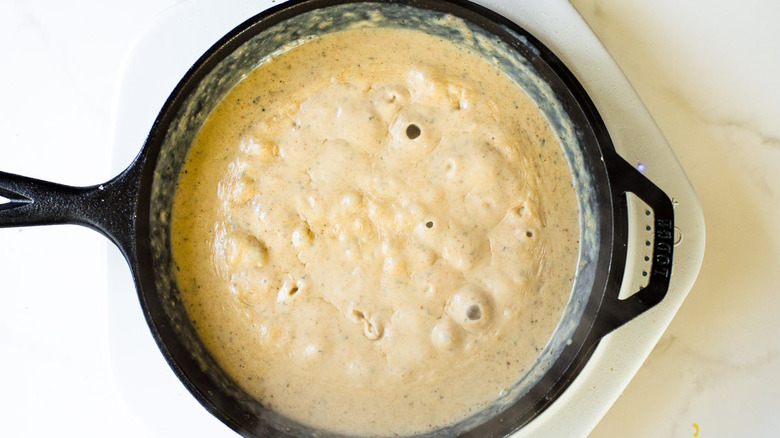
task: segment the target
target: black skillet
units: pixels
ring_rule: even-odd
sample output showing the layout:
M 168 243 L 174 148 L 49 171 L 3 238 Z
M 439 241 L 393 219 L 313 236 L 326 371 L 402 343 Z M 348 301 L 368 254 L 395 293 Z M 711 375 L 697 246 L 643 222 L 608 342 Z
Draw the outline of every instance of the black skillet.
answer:
M 668 290 L 672 256 L 673 207 L 667 195 L 616 154 L 605 126 L 594 105 L 574 76 L 551 51 L 526 31 L 501 16 L 464 0 L 299 0 L 276 6 L 241 24 L 208 50 L 186 74 L 163 106 L 138 157 L 123 173 L 105 184 L 80 189 L 0 172 L 0 195 L 11 201 L 0 205 L 0 227 L 71 223 L 83 225 L 101 232 L 119 247 L 131 267 L 144 314 L 159 348 L 178 377 L 206 409 L 243 436 L 335 436 L 302 425 L 269 411 L 233 383 L 202 345 L 180 303 L 177 286 L 170 274 L 171 262 L 168 221 L 178 172 L 192 139 L 203 120 L 222 95 L 267 54 L 284 47 L 290 41 L 341 29 L 351 21 L 370 17 L 370 12 L 380 11 L 383 25 L 418 28 L 474 47 L 495 60 L 524 87 L 542 109 L 561 140 L 571 169 L 580 209 L 580 261 L 572 293 L 561 322 L 537 361 L 512 392 L 482 412 L 451 426 L 420 436 L 500 437 L 510 435 L 542 412 L 564 391 L 586 363 L 601 338 L 661 301 Z M 627 253 L 627 193 L 632 192 L 648 204 L 647 221 L 654 233 L 653 241 L 646 242 L 652 265 L 648 285 L 625 300 L 618 299 Z M 436 20 L 446 13 L 462 19 L 476 37 L 469 40 Z

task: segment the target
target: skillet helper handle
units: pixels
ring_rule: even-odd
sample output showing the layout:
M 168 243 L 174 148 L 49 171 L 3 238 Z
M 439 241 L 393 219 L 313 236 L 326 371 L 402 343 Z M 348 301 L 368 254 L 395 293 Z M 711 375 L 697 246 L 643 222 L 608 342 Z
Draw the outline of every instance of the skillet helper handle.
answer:
M 627 193 L 633 193 L 651 208 L 641 213 L 653 217 L 653 239 L 642 242 L 642 246 L 652 247 L 651 264 L 648 271 L 648 284 L 623 300 L 618 297 L 619 287 L 606 293 L 602 306 L 605 313 L 605 326 L 607 333 L 623 325 L 661 302 L 669 290 L 672 268 L 674 241 L 674 210 L 672 202 L 667 194 L 621 157 L 617 156 L 613 159 L 607 161 L 611 177 L 615 184 L 612 195 L 621 202 L 623 210 L 627 211 Z M 624 265 L 617 269 L 622 273 Z M 638 256 L 633 253 L 626 256 Z
M 0 228 L 12 227 L 63 224 L 74 224 L 86 226 L 100 232 L 109 238 L 124 252 L 132 246 L 135 205 L 135 187 L 132 180 L 135 172 L 132 167 L 118 177 L 104 184 L 86 187 L 74 187 L 21 176 L 0 171 L 0 197 L 5 198 L 0 200 Z

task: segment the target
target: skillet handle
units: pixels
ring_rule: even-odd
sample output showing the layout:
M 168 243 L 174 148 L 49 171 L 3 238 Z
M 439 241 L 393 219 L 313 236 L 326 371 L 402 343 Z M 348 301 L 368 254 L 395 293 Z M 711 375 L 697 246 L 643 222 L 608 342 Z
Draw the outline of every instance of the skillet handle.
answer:
M 0 228 L 11 227 L 63 224 L 76 224 L 91 228 L 105 235 L 127 255 L 134 245 L 134 233 L 137 190 L 138 166 L 132 166 L 107 183 L 88 187 L 73 187 L 12 174 L 0 171 L 0 197 L 5 198 L 0 200 Z
M 674 241 L 674 209 L 671 200 L 664 192 L 624 159 L 618 156 L 610 158 L 604 157 L 610 174 L 610 180 L 614 182 L 613 196 L 621 205 L 622 210 L 627 212 L 627 202 L 626 193 L 632 193 L 645 202 L 651 209 L 644 212 L 647 216 L 653 215 L 653 241 L 647 240 L 643 245 L 652 246 L 651 266 L 647 271 L 649 277 L 647 285 L 623 300 L 618 297 L 619 288 L 607 291 L 600 311 L 604 319 L 602 336 L 621 326 L 661 302 L 669 290 L 672 268 Z M 613 265 L 613 275 L 622 275 L 626 262 L 621 260 L 620 266 Z

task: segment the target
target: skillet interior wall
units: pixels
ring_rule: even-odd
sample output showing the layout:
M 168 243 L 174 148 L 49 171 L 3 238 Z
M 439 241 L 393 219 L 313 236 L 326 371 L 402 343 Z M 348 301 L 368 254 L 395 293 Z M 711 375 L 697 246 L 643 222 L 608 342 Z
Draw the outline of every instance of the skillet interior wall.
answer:
M 493 61 L 524 88 L 544 113 L 562 145 L 570 167 L 580 210 L 580 257 L 574 288 L 560 324 L 529 373 L 504 397 L 485 411 L 458 424 L 425 436 L 442 436 L 466 430 L 485 421 L 512 404 L 542 377 L 564 348 L 578 326 L 591 292 L 599 246 L 598 214 L 591 176 L 581 150 L 582 132 L 576 129 L 567 113 L 572 109 L 563 107 L 546 81 L 540 78 L 529 59 L 540 56 L 538 50 L 523 36 L 506 29 L 520 43 L 513 48 L 504 41 L 474 25 L 446 14 L 397 4 L 355 3 L 315 10 L 276 23 L 281 17 L 272 18 L 272 27 L 265 29 L 263 21 L 227 37 L 202 58 L 175 92 L 181 93 L 176 114 L 164 134 L 152 183 L 150 220 L 151 249 L 156 271 L 155 284 L 166 314 L 199 367 L 212 376 L 217 387 L 236 398 L 257 416 L 280 429 L 293 428 L 290 433 L 312 435 L 316 432 L 292 423 L 277 415 L 264 410 L 226 375 L 201 343 L 184 310 L 172 271 L 169 220 L 179 172 L 193 139 L 211 111 L 226 93 L 247 74 L 266 59 L 316 37 L 349 28 L 386 26 L 418 29 L 474 49 Z

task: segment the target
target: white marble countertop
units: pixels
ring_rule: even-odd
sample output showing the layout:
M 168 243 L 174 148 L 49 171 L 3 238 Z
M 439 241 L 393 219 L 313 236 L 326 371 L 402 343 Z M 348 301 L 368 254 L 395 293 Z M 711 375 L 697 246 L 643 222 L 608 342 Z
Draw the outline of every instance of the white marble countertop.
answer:
M 700 277 L 663 338 L 617 403 L 590 436 L 689 437 L 775 436 L 780 428 L 780 323 L 774 315 L 780 307 L 780 117 L 780 28 L 780 4 L 759 0 L 706 2 L 591 0 L 572 0 L 634 85 L 674 149 L 700 197 L 707 224 L 707 247 Z M 108 361 L 106 252 L 114 251 L 99 234 L 74 226 L 0 230 L 0 386 L 0 436 L 152 436 L 127 410 L 116 393 Z M 157 13 L 176 2 L 172 0 L 139 0 L 134 2 L 2 0 L 0 8 L 0 170 L 73 185 L 95 184 L 110 178 L 111 111 L 122 60 L 131 43 Z

